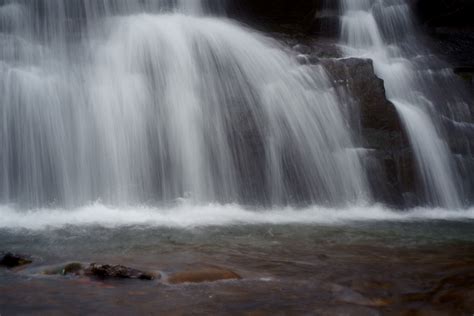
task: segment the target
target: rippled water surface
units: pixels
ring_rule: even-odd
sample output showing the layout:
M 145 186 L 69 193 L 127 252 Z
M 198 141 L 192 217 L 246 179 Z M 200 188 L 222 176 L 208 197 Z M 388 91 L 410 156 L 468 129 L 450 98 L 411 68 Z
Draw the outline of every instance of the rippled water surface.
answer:
M 227 221 L 225 225 L 218 222 L 193 226 L 173 225 L 172 216 L 160 225 L 147 225 L 143 221 L 133 224 L 112 226 L 106 221 L 100 224 L 71 225 L 64 223 L 48 227 L 40 224 L 28 225 L 18 217 L 18 228 L 0 228 L 0 249 L 29 254 L 35 259 L 33 264 L 17 271 L 0 270 L 0 311 L 6 315 L 21 313 L 44 314 L 112 313 L 116 314 L 145 313 L 169 313 L 180 315 L 203 313 L 264 315 L 271 314 L 311 313 L 332 315 L 342 313 L 357 315 L 397 314 L 411 310 L 450 313 L 455 312 L 466 313 L 472 306 L 474 271 L 474 221 L 470 219 L 431 219 L 418 217 L 409 221 L 396 218 L 364 220 L 344 220 L 317 223 L 307 214 L 317 215 L 315 210 L 285 212 L 289 219 L 278 224 L 260 218 L 250 225 L 248 218 L 240 217 L 245 224 Z M 46 269 L 69 262 L 121 264 L 162 274 L 162 279 L 150 282 L 100 280 L 78 277 L 47 276 L 43 273 Z M 166 278 L 174 272 L 216 266 L 232 270 L 242 276 L 242 280 L 195 284 L 170 285 Z M 307 216 L 298 219 L 305 211 Z M 291 222 L 292 213 L 296 220 Z M 115 220 L 121 219 L 115 214 Z

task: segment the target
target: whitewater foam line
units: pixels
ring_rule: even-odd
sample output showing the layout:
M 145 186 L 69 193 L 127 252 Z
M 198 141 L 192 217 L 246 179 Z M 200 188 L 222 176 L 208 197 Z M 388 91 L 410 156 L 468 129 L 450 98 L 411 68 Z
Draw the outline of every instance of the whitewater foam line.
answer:
M 99 226 L 109 228 L 129 226 L 166 227 L 173 228 L 192 228 L 210 226 L 255 225 L 267 224 L 272 225 L 298 224 L 317 225 L 335 225 L 348 224 L 357 222 L 392 221 L 402 222 L 436 220 L 444 220 L 455 221 L 474 220 L 474 209 L 464 210 L 455 210 L 424 208 L 419 208 L 408 211 L 395 211 L 382 206 L 360 207 L 354 207 L 343 209 L 333 209 L 315 206 L 304 209 L 285 208 L 268 210 L 250 210 L 238 205 L 223 205 L 213 204 L 198 206 L 185 204 L 167 208 L 140 207 L 114 208 L 97 203 L 92 205 L 79 208 L 74 210 L 54 209 L 20 210 L 10 206 L 0 206 L 0 229 L 18 229 L 39 230 L 61 228 L 67 226 Z

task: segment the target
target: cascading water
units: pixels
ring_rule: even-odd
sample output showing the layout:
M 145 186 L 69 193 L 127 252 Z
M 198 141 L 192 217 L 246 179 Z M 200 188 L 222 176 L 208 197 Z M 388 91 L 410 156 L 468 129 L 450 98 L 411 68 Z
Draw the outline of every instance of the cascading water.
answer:
M 340 59 L 339 41 L 301 36 L 300 28 L 280 24 L 275 28 L 284 32 L 266 35 L 229 19 L 232 15 L 252 22 L 251 15 L 270 10 L 261 27 L 272 27 L 274 14 L 288 15 L 279 22 L 303 17 L 313 27 L 332 25 L 334 10 L 317 16 L 311 23 L 306 4 L 322 4 L 323 0 L 0 0 L 0 315 L 31 314 L 194 314 L 377 314 L 429 310 L 439 314 L 472 314 L 474 223 L 474 208 L 460 209 L 463 197 L 450 150 L 471 161 L 474 176 L 474 155 L 463 152 L 463 119 L 471 115 L 460 94 L 451 90 L 449 73 L 405 38 L 410 22 L 398 0 L 387 0 L 392 6 L 380 6 L 381 1 L 346 0 L 343 35 L 347 54 L 373 58 L 375 63 L 355 58 Z M 387 100 L 382 81 L 374 75 L 374 63 L 378 74 L 386 80 L 388 95 L 404 120 L 430 205 L 414 189 L 414 155 L 393 105 Z M 461 136 L 447 143 L 443 135 L 453 136 L 453 125 Z
M 458 209 L 463 203 L 463 192 L 459 175 L 441 123 L 443 118 L 452 122 L 471 116 L 465 102 L 456 98 L 460 95 L 453 84 L 451 72 L 443 68 L 443 64 L 430 55 L 420 43 L 420 39 L 416 34 L 408 2 L 404 0 L 341 0 L 342 17 L 341 22 L 341 40 L 346 55 L 373 59 L 376 74 L 385 81 L 387 96 L 395 106 L 405 127 L 413 149 L 427 202 L 432 205 Z
M 364 174 L 335 92 L 320 66 L 300 66 L 276 42 L 224 19 L 186 15 L 174 11 L 201 13 L 205 11 L 199 1 L 118 1 L 72 0 L 56 1 L 41 0 L 29 1 L 2 1 L 0 9 L 0 94 L 2 98 L 0 106 L 0 197 L 4 203 L 31 206 L 76 207 L 99 200 L 109 205 L 156 204 L 185 198 L 197 203 L 235 203 L 265 205 L 312 203 L 335 205 L 361 202 L 370 198 Z

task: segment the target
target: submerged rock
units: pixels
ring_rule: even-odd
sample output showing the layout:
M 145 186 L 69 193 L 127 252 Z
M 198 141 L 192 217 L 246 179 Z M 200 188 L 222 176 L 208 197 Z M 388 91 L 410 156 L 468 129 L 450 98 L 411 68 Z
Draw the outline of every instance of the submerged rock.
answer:
M 168 282 L 172 284 L 193 283 L 213 282 L 217 281 L 228 280 L 238 280 L 242 278 L 235 272 L 223 268 L 213 267 L 211 268 L 205 268 L 197 270 L 180 272 L 176 273 L 172 275 L 168 278 Z
M 330 285 L 330 289 L 334 296 L 335 296 L 336 300 L 342 303 L 351 304 L 370 307 L 385 307 L 394 304 L 392 300 L 388 298 L 375 298 L 367 297 L 358 292 L 355 291 L 350 288 L 335 284 Z
M 94 276 L 102 278 L 111 278 L 132 279 L 149 280 L 153 280 L 160 277 L 160 276 L 154 273 L 149 272 L 145 272 L 135 269 L 127 267 L 120 265 L 113 265 L 92 263 L 86 270 L 85 268 L 85 274 L 89 276 Z M 78 268 L 73 266 L 72 266 L 71 269 Z
M 16 254 L 10 253 L 0 253 L 0 266 L 3 266 L 9 268 L 13 268 L 30 264 L 33 262 L 31 259 L 23 255 Z
M 400 296 L 402 302 L 411 304 L 415 303 L 419 306 L 424 306 L 428 305 L 433 311 L 437 311 L 436 315 L 469 315 L 472 311 L 472 306 L 474 306 L 474 273 L 469 265 L 468 271 L 467 271 L 438 280 L 434 287 L 430 290 L 423 292 L 406 293 Z M 413 309 L 403 315 L 432 315 L 435 313 L 423 313 L 422 310 Z M 451 313 L 456 310 L 456 313 Z
M 72 262 L 65 265 L 57 266 L 47 269 L 43 271 L 43 274 L 48 275 L 71 275 L 80 276 L 85 274 L 85 272 L 86 266 L 81 263 L 76 262 Z

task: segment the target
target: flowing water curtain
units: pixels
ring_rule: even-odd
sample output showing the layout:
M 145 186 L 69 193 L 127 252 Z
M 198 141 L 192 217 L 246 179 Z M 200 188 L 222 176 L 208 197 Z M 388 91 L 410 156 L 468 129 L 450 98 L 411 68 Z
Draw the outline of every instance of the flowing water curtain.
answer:
M 456 81 L 452 72 L 448 71 L 443 63 L 432 56 L 423 44 L 422 37 L 417 34 L 409 3 L 403 0 L 390 1 L 376 0 L 341 0 L 343 14 L 341 20 L 341 41 L 346 55 L 372 58 L 377 75 L 384 79 L 388 98 L 394 103 L 407 131 L 415 154 L 422 186 L 428 203 L 438 206 L 457 208 L 463 204 L 463 185 L 455 162 L 455 158 L 448 145 L 450 134 L 446 131 L 444 121 L 449 121 L 451 126 L 459 120 L 469 121 L 471 116 L 462 97 L 466 94 Z M 458 130 L 458 134 L 466 134 Z
M 362 169 L 334 91 L 321 69 L 300 66 L 274 41 L 224 20 L 171 14 L 156 14 L 174 7 L 169 1 L 43 1 L 10 1 L 2 6 L 2 39 L 15 45 L 2 45 L 2 105 L 1 156 L 2 194 L 4 201 L 37 206 L 52 204 L 74 206 L 100 199 L 110 204 L 153 203 L 187 197 L 197 202 L 230 202 L 266 204 L 308 203 L 343 204 L 367 200 L 369 195 Z
M 199 201 L 244 202 L 253 201 L 280 204 L 295 202 L 346 203 L 361 200 L 368 196 L 362 170 L 345 125 L 334 91 L 320 68 L 312 69 L 298 65 L 273 41 L 260 36 L 250 35 L 248 31 L 230 23 L 217 20 L 178 16 L 140 16 L 122 18 L 110 37 L 97 52 L 92 77 L 98 80 L 91 83 L 93 91 L 91 101 L 99 112 L 94 114 L 94 118 L 104 118 L 99 135 L 109 135 L 100 146 L 106 152 L 119 152 L 117 166 L 107 165 L 102 168 L 112 168 L 109 174 L 124 176 L 129 179 L 137 175 L 135 181 L 149 179 L 154 185 L 153 192 L 159 192 L 164 200 L 188 195 Z M 123 112 L 130 120 L 123 124 Z M 146 153 L 138 157 L 129 153 Z M 136 163 L 139 157 L 144 158 L 143 163 Z M 141 149 L 129 148 L 142 144 Z M 131 105 L 128 99 L 136 101 Z M 145 29 L 153 32 L 140 32 Z

